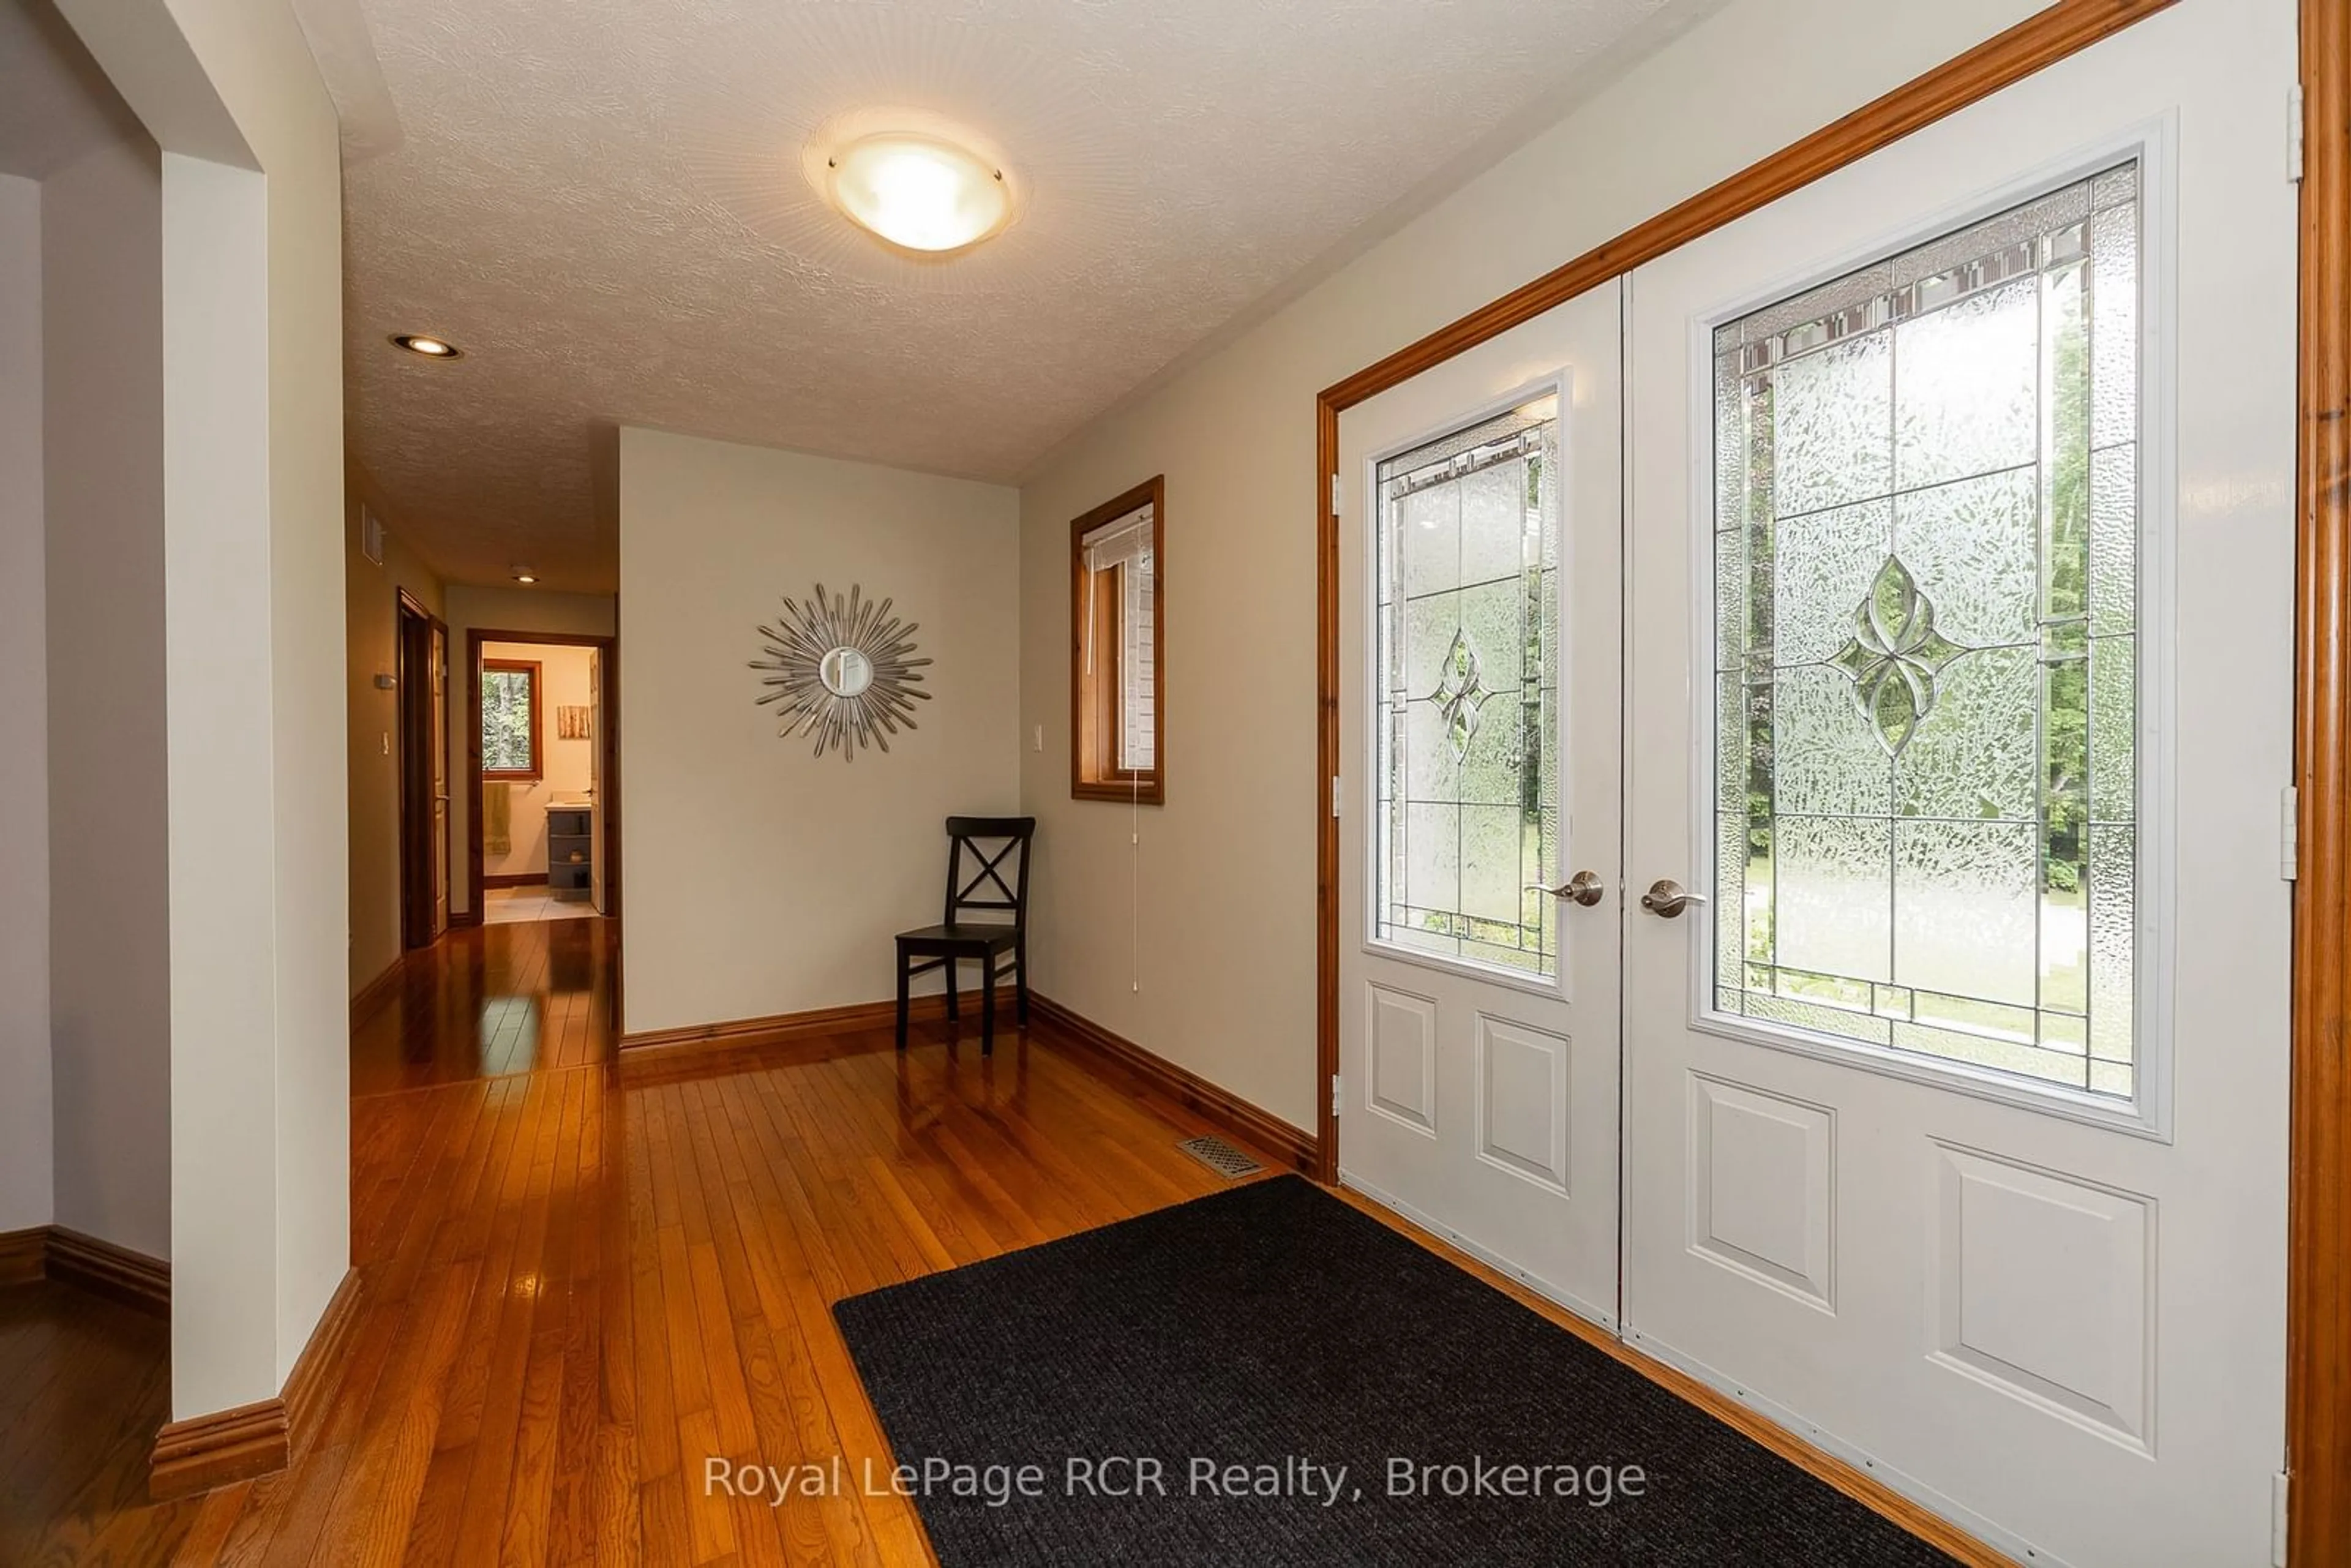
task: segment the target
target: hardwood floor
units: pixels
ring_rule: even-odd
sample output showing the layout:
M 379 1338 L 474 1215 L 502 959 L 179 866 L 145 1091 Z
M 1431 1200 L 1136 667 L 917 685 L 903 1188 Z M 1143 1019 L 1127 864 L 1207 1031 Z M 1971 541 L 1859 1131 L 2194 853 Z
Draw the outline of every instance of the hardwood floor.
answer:
M 409 957 L 396 990 L 353 1034 L 353 1252 L 363 1279 L 358 1322 L 320 1427 L 284 1473 L 164 1509 L 142 1507 L 145 1446 L 163 1413 L 162 1325 L 125 1337 L 74 1401 L 19 1389 L 49 1357 L 21 1319 L 57 1334 L 82 1306 L 0 1291 L 0 1444 L 14 1449 L 0 1562 L 161 1563 L 924 1563 L 931 1554 L 906 1500 L 852 1495 L 784 1504 L 702 1495 L 705 1457 L 775 1465 L 888 1456 L 828 1309 L 840 1297 L 1101 1224 L 1227 1185 L 1173 1146 L 1207 1125 L 1107 1078 L 1038 1033 L 1002 1032 L 994 1059 L 978 1057 L 975 1022 L 925 1026 L 902 1058 L 886 1030 L 814 1040 L 775 1053 L 760 1071 L 621 1086 L 610 1070 L 617 923 L 580 920 L 465 929 Z M 22 1413 L 55 1423 L 136 1388 L 146 1401 L 120 1420 L 130 1436 L 99 1481 L 87 1458 L 47 1453 Z M 99 1559 L 77 1544 L 103 1536 L 120 1548 Z
M 168 1324 L 162 1317 L 51 1280 L 0 1288 L 0 1563 L 11 1565 L 132 1564 L 165 1562 L 196 1511 L 193 1501 L 159 1508 L 145 1505 L 147 1453 L 168 1412 Z
M 911 1503 L 889 1494 L 758 1500 L 705 1495 L 705 1458 L 775 1466 L 888 1456 L 829 1308 L 846 1295 L 1091 1228 L 1228 1185 L 1174 1146 L 1209 1125 L 1043 1029 L 1002 1031 L 992 1060 L 977 1055 L 976 1022 L 925 1024 L 902 1057 L 886 1029 L 813 1038 L 763 1052 L 749 1071 L 731 1053 L 701 1078 L 674 1064 L 623 1080 L 611 1064 L 618 923 L 580 920 L 464 929 L 411 957 L 352 1040 L 353 1254 L 362 1280 L 357 1318 L 319 1417 L 283 1473 L 161 1508 L 143 1503 L 147 1448 L 167 1403 L 162 1322 L 45 1281 L 0 1293 L 0 1564 L 924 1564 L 933 1560 Z M 1360 1206 L 1972 1563 L 2001 1560 L 1865 1478 L 1350 1195 Z
M 612 999 L 618 974 L 618 926 L 610 920 L 589 918 L 457 928 L 434 946 L 409 953 L 385 1000 L 354 1026 L 350 1090 L 356 1099 L 390 1091 L 602 1063 L 613 1050 Z

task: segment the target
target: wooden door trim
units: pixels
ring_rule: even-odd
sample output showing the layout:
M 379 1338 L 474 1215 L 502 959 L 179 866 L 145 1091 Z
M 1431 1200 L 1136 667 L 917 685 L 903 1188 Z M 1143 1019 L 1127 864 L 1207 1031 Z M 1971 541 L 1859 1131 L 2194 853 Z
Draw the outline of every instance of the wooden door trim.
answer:
M 1323 390 L 1317 398 L 1318 770 L 1315 793 L 1318 883 L 1317 1129 L 1320 1179 L 1337 1181 L 1338 1131 L 1330 1085 L 1339 1071 L 1339 823 L 1332 808 L 1340 768 L 1339 521 L 1332 502 L 1338 481 L 1338 417 L 1340 413 L 1963 110 L 2164 9 L 2177 0 L 2057 0 L 2047 8 L 1789 146 Z
M 2299 224 L 2300 256 L 2297 459 L 2296 750 L 2299 858 L 2294 892 L 2289 1195 L 2287 1437 L 2290 1561 L 2305 1565 L 2351 1563 L 2351 1066 L 2345 1056 L 2351 1031 L 2351 9 L 2340 0 L 2301 0 L 2301 69 L 2305 117 Z
M 591 648 L 601 652 L 602 729 L 600 787 L 604 825 L 601 848 L 604 858 L 606 914 L 617 917 L 622 908 L 622 791 L 619 772 L 620 689 L 618 636 L 469 628 L 466 633 L 463 778 L 468 789 L 467 844 L 469 924 L 480 924 L 484 913 L 485 862 L 481 801 L 482 782 L 480 669 L 484 644 L 490 643 Z
M 430 736 L 425 737 L 427 749 L 422 758 L 413 754 L 414 744 L 409 706 L 413 699 L 408 678 L 409 622 L 423 622 L 428 656 L 432 632 L 438 631 L 446 648 L 447 624 L 405 588 L 395 588 L 394 662 L 396 675 L 394 732 L 398 738 L 396 759 L 396 831 L 402 952 L 428 945 L 439 935 L 432 929 L 433 849 L 430 810 Z M 431 724 L 429 677 L 425 686 L 426 725 Z M 423 916 L 418 920 L 416 901 L 422 897 Z M 421 805 L 424 812 L 420 823 L 416 814 Z

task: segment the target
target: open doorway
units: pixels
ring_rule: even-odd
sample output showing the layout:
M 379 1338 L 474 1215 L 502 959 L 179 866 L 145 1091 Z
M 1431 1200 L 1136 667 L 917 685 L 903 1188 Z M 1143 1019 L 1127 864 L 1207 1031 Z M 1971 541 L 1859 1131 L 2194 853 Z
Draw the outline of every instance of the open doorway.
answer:
M 449 777 L 447 735 L 448 633 L 446 624 L 405 591 L 398 591 L 397 687 L 398 691 L 400 865 L 402 941 L 407 949 L 428 946 L 446 931 L 449 915 Z
M 620 912 L 617 663 L 617 639 L 601 636 L 475 629 L 466 633 L 465 723 L 467 786 L 474 791 L 467 832 L 470 905 L 486 924 L 612 916 Z

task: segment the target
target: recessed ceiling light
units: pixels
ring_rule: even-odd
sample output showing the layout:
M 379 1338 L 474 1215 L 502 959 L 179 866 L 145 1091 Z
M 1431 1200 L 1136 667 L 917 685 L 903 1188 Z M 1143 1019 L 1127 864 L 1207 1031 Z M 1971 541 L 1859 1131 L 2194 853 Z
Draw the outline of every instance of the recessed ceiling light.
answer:
M 527 585 L 535 583 L 538 580 L 537 576 L 529 568 L 517 567 L 512 570 L 512 580 L 518 583 Z
M 443 339 L 423 334 L 401 333 L 392 335 L 389 340 L 395 346 L 420 356 L 442 360 L 453 360 L 464 357 L 462 351 L 453 344 Z
M 1013 205 L 1002 171 L 969 150 L 941 138 L 910 131 L 891 131 L 865 136 L 839 149 L 827 159 L 827 189 L 831 199 L 848 217 L 890 243 L 919 252 L 942 253 L 968 247 L 1004 228 Z

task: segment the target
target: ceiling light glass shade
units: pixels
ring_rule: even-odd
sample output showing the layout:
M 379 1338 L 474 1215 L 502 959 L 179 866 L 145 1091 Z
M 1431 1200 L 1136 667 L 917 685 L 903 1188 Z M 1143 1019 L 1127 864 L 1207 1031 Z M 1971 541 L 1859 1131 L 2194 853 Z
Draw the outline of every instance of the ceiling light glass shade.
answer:
M 970 152 L 941 140 L 910 133 L 895 132 L 865 137 L 839 151 L 830 161 L 829 182 L 832 200 L 850 218 L 893 244 L 913 250 L 937 253 L 964 248 L 998 231 L 1009 216 L 1010 196 L 999 172 Z

